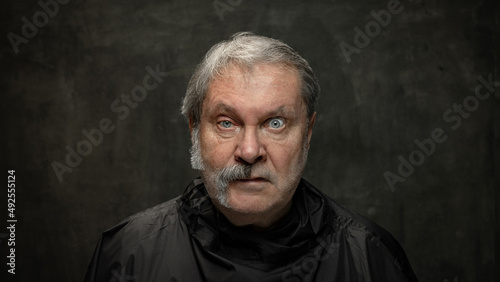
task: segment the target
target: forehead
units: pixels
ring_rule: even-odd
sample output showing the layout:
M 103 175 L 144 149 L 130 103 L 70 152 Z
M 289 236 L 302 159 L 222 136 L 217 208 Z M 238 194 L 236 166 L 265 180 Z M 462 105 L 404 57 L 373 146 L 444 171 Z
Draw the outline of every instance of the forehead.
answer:
M 235 108 L 246 106 L 251 107 L 257 107 L 263 110 L 274 110 L 277 108 L 288 110 L 300 110 L 303 104 L 303 100 L 301 96 L 299 75 L 296 68 L 282 64 L 257 64 L 250 67 L 241 67 L 233 64 L 226 67 L 213 79 L 209 86 L 203 105 L 204 110 L 210 110 L 216 107 L 221 109 L 221 105 L 226 105 Z

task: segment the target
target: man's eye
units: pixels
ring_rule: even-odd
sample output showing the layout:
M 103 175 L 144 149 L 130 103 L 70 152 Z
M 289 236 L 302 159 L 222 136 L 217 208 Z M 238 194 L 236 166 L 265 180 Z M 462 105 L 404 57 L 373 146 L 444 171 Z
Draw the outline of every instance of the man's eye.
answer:
M 283 119 L 278 118 L 274 118 L 270 120 L 268 124 L 271 128 L 276 129 L 280 128 L 281 127 L 285 124 L 284 123 Z
M 219 122 L 219 126 L 220 125 L 224 128 L 230 128 L 233 124 L 229 121 L 226 120 L 224 121 Z

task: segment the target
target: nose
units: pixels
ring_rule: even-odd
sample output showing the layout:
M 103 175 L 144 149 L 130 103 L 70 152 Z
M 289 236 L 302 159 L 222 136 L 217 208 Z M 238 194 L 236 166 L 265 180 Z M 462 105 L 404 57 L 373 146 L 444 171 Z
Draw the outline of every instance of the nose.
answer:
M 238 146 L 235 154 L 236 161 L 245 163 L 252 164 L 265 159 L 265 151 L 260 139 L 258 133 L 257 129 L 253 127 L 248 127 L 241 131 L 241 135 L 238 141 Z

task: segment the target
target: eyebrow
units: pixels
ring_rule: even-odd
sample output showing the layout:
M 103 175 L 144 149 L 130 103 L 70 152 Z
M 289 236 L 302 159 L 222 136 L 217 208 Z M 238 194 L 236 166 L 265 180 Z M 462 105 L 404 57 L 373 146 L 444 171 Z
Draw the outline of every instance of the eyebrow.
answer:
M 284 106 L 281 106 L 277 108 L 267 113 L 266 112 L 266 116 L 282 116 L 289 117 L 296 116 Z M 223 103 L 219 103 L 214 107 L 216 112 L 231 114 L 235 114 L 237 113 L 236 109 L 230 106 Z
M 234 113 L 237 111 L 234 108 L 223 103 L 219 103 L 214 107 L 216 112 L 230 113 Z

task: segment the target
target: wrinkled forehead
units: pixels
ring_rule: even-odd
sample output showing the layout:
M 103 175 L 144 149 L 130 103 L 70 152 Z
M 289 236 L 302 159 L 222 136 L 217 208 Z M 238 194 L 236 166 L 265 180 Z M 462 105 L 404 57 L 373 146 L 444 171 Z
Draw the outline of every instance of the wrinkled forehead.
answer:
M 243 83 L 248 83 L 253 78 L 258 77 L 262 83 L 267 83 L 270 85 L 282 83 L 297 91 L 289 94 L 296 96 L 297 93 L 300 100 L 302 96 L 301 89 L 301 82 L 298 70 L 295 66 L 283 63 L 256 63 L 251 65 L 241 64 L 234 62 L 232 62 L 216 71 L 209 83 L 204 98 L 206 99 L 208 93 L 213 94 L 215 93 L 210 93 L 213 85 L 218 84 L 223 81 L 226 82 L 233 82 L 237 81 Z
M 209 92 L 214 84 L 219 84 L 222 82 L 228 83 L 233 83 L 237 82 L 242 83 L 246 83 L 257 80 L 265 84 L 273 85 L 284 84 L 288 86 L 291 89 L 297 90 L 295 94 L 301 92 L 301 84 L 298 70 L 293 66 L 282 63 L 258 63 L 250 65 L 244 65 L 233 63 L 221 68 L 216 73 L 208 85 L 207 93 Z

